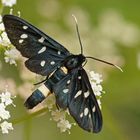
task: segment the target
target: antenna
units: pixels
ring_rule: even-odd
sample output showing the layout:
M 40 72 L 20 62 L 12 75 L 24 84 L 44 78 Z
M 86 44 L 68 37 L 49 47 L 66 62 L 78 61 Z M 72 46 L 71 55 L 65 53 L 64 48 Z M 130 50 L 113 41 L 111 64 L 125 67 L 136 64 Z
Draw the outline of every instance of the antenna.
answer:
M 81 40 L 78 26 L 78 22 L 76 16 L 72 14 L 73 17 L 75 21 L 76 25 L 76 29 L 79 41 L 81 49 L 81 54 L 83 54 L 83 48 Z M 94 59 L 94 60 L 102 62 L 106 64 L 112 65 L 113 66 L 120 70 L 122 72 L 124 71 L 118 66 L 112 63 L 99 59 L 94 57 L 86 56 L 86 58 Z M 84 66 L 86 64 L 85 62 Z
M 76 25 L 76 29 L 79 41 L 81 49 L 81 54 L 83 54 L 83 48 L 81 40 L 79 31 L 77 17 L 76 19 L 75 15 L 72 14 L 73 17 L 75 21 Z
M 112 63 L 99 59 L 94 57 L 86 56 L 86 58 L 88 58 L 96 60 L 104 63 L 107 64 L 111 65 L 115 67 L 121 71 L 122 72 L 124 71 L 118 66 Z

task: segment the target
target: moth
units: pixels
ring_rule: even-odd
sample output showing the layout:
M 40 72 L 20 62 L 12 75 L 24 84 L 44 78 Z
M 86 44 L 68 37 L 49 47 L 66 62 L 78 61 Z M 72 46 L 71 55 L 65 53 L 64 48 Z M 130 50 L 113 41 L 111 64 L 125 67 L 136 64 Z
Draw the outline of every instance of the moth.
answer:
M 81 53 L 77 55 L 71 53 L 62 45 L 57 42 L 49 36 L 45 34 L 41 31 L 26 21 L 17 16 L 11 15 L 4 15 L 3 20 L 6 32 L 12 44 L 19 50 L 23 57 L 26 57 L 25 66 L 31 71 L 35 73 L 46 77 L 42 86 L 35 90 L 29 98 L 25 102 L 25 106 L 29 109 L 31 109 L 41 102 L 47 97 L 48 97 L 50 93 L 54 94 L 56 98 L 56 103 L 60 108 L 64 109 L 68 109 L 71 115 L 75 120 L 80 127 L 85 130 L 91 132 L 97 133 L 101 131 L 103 121 L 101 112 L 95 96 L 93 91 L 88 77 L 86 72 L 83 67 L 86 64 L 87 58 L 91 58 L 117 67 L 117 66 L 111 63 L 92 57 L 84 56 L 83 49 L 78 28 L 78 26 L 75 16 L 76 26 L 77 32 L 81 48 Z

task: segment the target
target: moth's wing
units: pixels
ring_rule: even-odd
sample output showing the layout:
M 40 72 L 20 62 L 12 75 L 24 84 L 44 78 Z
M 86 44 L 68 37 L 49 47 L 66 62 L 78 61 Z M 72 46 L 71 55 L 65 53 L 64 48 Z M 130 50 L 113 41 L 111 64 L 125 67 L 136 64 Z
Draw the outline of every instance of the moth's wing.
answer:
M 80 127 L 87 131 L 98 133 L 101 130 L 102 126 L 102 117 L 100 109 L 95 96 L 94 94 L 87 75 L 84 69 L 75 69 L 66 75 L 61 81 L 57 83 L 53 90 L 56 97 L 56 101 L 58 105 L 62 108 L 68 108 L 70 113 L 73 117 Z
M 33 56 L 38 55 L 38 53 L 45 45 L 46 47 L 46 52 L 51 50 L 52 51 L 56 52 L 61 51 L 58 53 L 62 54 L 58 57 L 64 57 L 65 55 L 69 55 L 69 53 L 67 49 L 65 48 L 60 44 L 47 35 L 45 34 L 41 31 L 26 21 L 16 16 L 10 15 L 5 15 L 3 18 L 4 26 L 5 24 L 5 29 L 12 44 L 16 46 L 16 48 L 20 51 L 22 55 L 28 58 L 32 57 Z M 23 41 L 23 42 L 21 41 L 22 39 Z
M 77 87 L 75 86 L 78 86 L 76 82 L 76 78 L 78 74 L 77 68 L 76 70 L 74 70 L 68 73 L 53 87 L 53 91 L 56 97 L 56 102 L 59 106 L 61 108 L 66 109 L 68 106 L 69 101 L 70 97 L 70 94 L 73 92 L 77 92 L 74 90 L 77 90 Z
M 26 61 L 25 60 L 25 65 L 29 70 L 38 74 L 40 74 L 44 76 L 48 76 L 60 66 L 62 61 L 64 60 L 56 57 L 52 57 L 52 55 L 46 55 L 47 53 L 44 54 L 40 54 L 30 58 Z
M 102 126 L 102 115 L 99 106 L 97 102 L 97 100 L 92 89 L 90 82 L 85 70 L 84 69 L 80 69 L 78 73 L 77 82 L 75 83 L 78 83 L 76 86 L 77 87 L 79 87 L 79 82 L 78 82 L 80 78 L 80 89 L 77 90 L 79 91 L 74 90 L 77 92 L 71 93 L 70 98 L 69 106 L 68 106 L 70 114 L 71 114 L 78 124 L 79 126 L 88 131 L 97 133 L 101 130 Z
M 26 21 L 18 17 L 11 15 L 5 15 L 3 18 L 3 20 L 6 32 L 12 44 L 21 52 L 22 56 L 29 58 L 26 62 L 25 64 L 28 69 L 38 74 L 45 75 L 47 75 L 51 73 L 60 63 L 63 60 L 69 55 L 70 55 L 69 51 L 60 44 L 47 35 Z

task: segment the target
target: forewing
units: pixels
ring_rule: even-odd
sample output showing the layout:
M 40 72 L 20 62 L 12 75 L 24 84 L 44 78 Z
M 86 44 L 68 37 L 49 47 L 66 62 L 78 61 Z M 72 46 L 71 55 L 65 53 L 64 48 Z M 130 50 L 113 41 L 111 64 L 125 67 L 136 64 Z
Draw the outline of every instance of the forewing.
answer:
M 22 19 L 18 17 L 11 15 L 5 15 L 3 18 L 3 20 L 8 37 L 13 45 L 20 51 L 23 56 L 29 58 L 29 60 L 27 60 L 26 65 L 28 69 L 36 73 L 43 75 L 50 73 L 50 68 L 52 72 L 54 67 L 54 69 L 55 69 L 57 65 L 69 55 L 70 55 L 69 51 L 60 44 L 47 35 L 42 32 L 38 29 L 29 23 Z M 53 67 L 49 64 L 53 64 Z
M 81 69 L 75 69 L 70 72 L 59 82 L 55 85 L 53 90 L 56 97 L 56 101 L 57 103 L 60 107 L 65 109 L 68 108 L 70 113 L 78 124 L 79 126 L 85 130 L 96 133 L 100 131 L 102 127 L 102 117 L 101 112 L 98 105 L 97 101 L 92 89 L 87 75 L 84 69 L 80 68 Z

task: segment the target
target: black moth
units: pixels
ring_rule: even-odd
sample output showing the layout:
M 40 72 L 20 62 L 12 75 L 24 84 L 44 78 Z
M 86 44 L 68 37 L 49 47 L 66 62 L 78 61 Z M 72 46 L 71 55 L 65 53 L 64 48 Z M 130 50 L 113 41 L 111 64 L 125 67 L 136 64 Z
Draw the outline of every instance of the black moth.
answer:
M 69 52 L 66 48 L 51 38 L 29 23 L 22 19 L 16 16 L 10 15 L 6 15 L 2 18 L 4 23 L 6 32 L 11 42 L 20 52 L 24 57 L 29 58 L 25 62 L 25 66 L 31 71 L 36 73 L 47 77 L 42 86 L 33 92 L 33 94 L 26 100 L 25 105 L 28 109 L 31 109 L 39 103 L 43 101 L 49 94 L 49 92 L 54 93 L 56 98 L 56 103 L 59 107 L 64 109 L 68 108 L 71 115 L 75 120 L 80 127 L 87 131 L 97 133 L 101 130 L 102 126 L 102 117 L 101 112 L 91 86 L 86 72 L 83 68 L 84 63 L 87 57 L 84 56 L 82 52 L 78 55 L 74 55 Z M 45 89 L 45 94 L 43 93 Z

